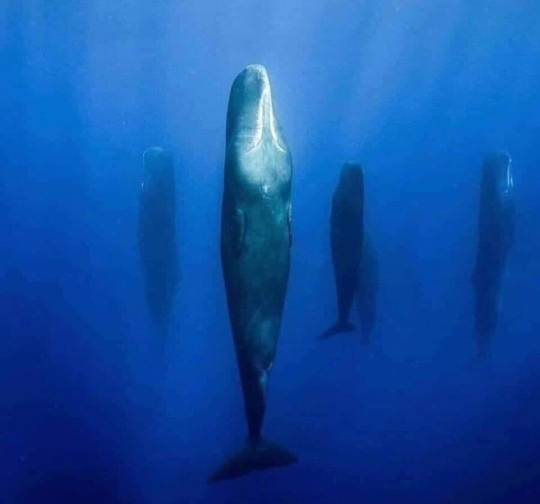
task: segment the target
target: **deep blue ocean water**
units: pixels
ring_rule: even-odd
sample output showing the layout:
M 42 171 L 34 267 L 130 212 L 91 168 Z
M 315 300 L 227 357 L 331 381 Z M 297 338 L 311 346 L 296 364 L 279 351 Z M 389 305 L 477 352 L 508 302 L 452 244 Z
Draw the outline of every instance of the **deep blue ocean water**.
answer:
M 459 0 L 269 1 L 1 0 L 0 17 L 0 502 L 8 504 L 45 503 L 207 504 L 445 503 L 518 504 L 540 503 L 540 94 L 540 3 L 536 0 Z M 299 454 L 299 464 L 209 486 L 205 479 L 225 456 L 242 444 L 246 431 L 240 386 L 228 320 L 219 253 L 219 236 L 227 98 L 233 78 L 249 63 L 263 63 L 269 70 L 278 115 L 293 155 L 294 238 L 292 267 L 277 358 L 271 378 L 264 434 Z M 361 345 L 357 334 L 346 334 L 320 343 L 316 338 L 336 315 L 329 241 L 330 202 L 343 160 L 359 161 L 365 169 L 366 225 L 379 255 L 380 277 L 377 323 L 372 346 Z M 501 148 L 512 154 L 516 207 L 516 240 L 505 271 L 499 321 L 489 360 L 475 360 L 471 274 L 475 258 L 480 168 L 485 154 Z M 181 273 L 167 342 L 160 341 L 152 326 L 146 304 L 136 236 L 143 150 L 157 144 L 174 151 L 176 163 L 178 255 Z

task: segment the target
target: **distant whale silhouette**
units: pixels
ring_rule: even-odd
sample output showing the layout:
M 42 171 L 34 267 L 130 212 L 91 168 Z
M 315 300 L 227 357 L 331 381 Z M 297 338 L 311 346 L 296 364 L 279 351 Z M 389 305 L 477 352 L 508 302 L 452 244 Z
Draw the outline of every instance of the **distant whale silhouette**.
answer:
M 475 319 L 477 348 L 479 355 L 484 355 L 488 352 L 493 334 L 496 328 L 502 277 L 504 270 L 508 253 L 512 246 L 514 239 L 514 221 L 513 182 L 511 170 L 511 159 L 507 153 L 502 152 L 488 155 L 483 163 L 480 190 L 478 229 L 478 241 L 476 261 L 472 277 L 472 282 L 475 295 Z
M 166 331 L 173 300 L 179 277 L 176 240 L 176 210 L 174 166 L 172 154 L 158 147 L 154 147 L 145 151 L 143 155 L 143 180 L 140 191 L 138 237 L 140 255 L 145 284 L 147 302 L 152 319 L 158 328 L 162 331 Z
M 375 324 L 377 309 L 377 300 L 379 277 L 379 266 L 377 256 L 372 242 L 368 234 L 364 233 L 362 252 L 360 263 L 358 270 L 358 279 L 356 299 L 362 334 L 362 341 L 365 343 L 370 343 Z
M 222 464 L 210 478 L 209 482 L 241 476 L 252 471 L 287 465 L 296 462 L 296 456 L 278 445 L 264 441 L 261 432 L 265 412 L 268 377 L 274 362 L 290 268 L 291 226 L 291 185 L 292 165 L 290 153 L 275 116 L 269 79 L 265 68 L 259 65 L 250 65 L 237 76 L 231 88 L 227 116 L 226 153 L 221 231 L 221 256 L 230 319 L 243 391 L 248 430 L 248 438 L 245 447 Z
M 339 182 L 333 196 L 330 222 L 331 240 L 331 249 L 335 280 L 338 310 L 338 321 L 323 333 L 319 339 L 324 339 L 339 333 L 355 330 L 355 326 L 349 322 L 350 312 L 354 296 L 358 288 L 358 273 L 361 260 L 363 240 L 363 227 L 364 193 L 363 172 L 360 165 L 349 163 L 345 163 L 342 169 Z

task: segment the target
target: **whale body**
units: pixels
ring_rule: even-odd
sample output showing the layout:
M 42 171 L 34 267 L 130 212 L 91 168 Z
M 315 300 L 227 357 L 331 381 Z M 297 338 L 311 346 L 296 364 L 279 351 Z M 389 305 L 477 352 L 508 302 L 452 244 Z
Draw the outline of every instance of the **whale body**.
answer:
M 143 181 L 141 185 L 139 205 L 138 241 L 145 286 L 147 303 L 152 320 L 160 331 L 166 331 L 179 277 L 176 237 L 176 213 L 175 180 L 173 156 L 170 152 L 158 147 L 152 147 L 143 153 Z
M 479 354 L 484 355 L 489 351 L 490 343 L 497 326 L 497 322 L 502 278 L 505 268 L 507 257 L 514 240 L 515 214 L 513 196 L 513 180 L 511 170 L 511 158 L 507 153 L 501 152 L 488 155 L 484 161 L 481 178 L 479 203 L 477 255 L 472 280 L 475 298 L 475 324 L 477 348 Z
M 243 392 L 248 435 L 244 448 L 227 459 L 210 478 L 210 482 L 237 477 L 252 471 L 287 465 L 296 461 L 296 456 L 278 445 L 265 441 L 261 434 L 266 405 L 267 383 L 275 358 L 290 269 L 290 249 L 292 241 L 291 220 L 291 187 L 292 165 L 290 153 L 274 113 L 270 83 L 266 69 L 260 65 L 250 65 L 236 77 L 231 89 L 228 107 L 226 133 L 226 151 L 221 229 L 221 258 L 230 320 Z
M 350 163 L 345 163 L 341 171 L 340 179 L 333 196 L 330 223 L 330 238 L 332 261 L 334 272 L 338 313 L 337 322 L 329 328 L 321 335 L 320 339 L 325 339 L 336 334 L 355 330 L 355 326 L 349 321 L 351 308 L 355 294 L 358 289 L 358 277 L 361 260 L 363 243 L 364 184 L 361 165 Z

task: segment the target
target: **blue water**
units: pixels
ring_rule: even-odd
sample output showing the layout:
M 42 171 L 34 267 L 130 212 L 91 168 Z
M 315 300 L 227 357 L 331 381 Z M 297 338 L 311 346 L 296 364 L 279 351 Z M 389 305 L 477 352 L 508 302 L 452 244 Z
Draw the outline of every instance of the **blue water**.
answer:
M 372 0 L 340 2 L 317 0 L 220 1 L 126 0 L 2 0 L 0 14 L 0 502 L 12 504 L 111 502 L 154 504 L 483 503 L 540 503 L 540 281 L 540 5 L 537 0 Z M 249 63 L 264 63 L 270 72 L 277 111 L 293 155 L 294 240 L 290 280 L 277 359 L 271 379 L 264 434 L 299 454 L 299 464 L 209 486 L 205 479 L 223 458 L 242 444 L 246 432 L 241 393 L 227 314 L 218 245 L 227 97 L 233 78 Z M 378 251 L 380 266 L 379 312 L 372 346 L 364 347 L 353 333 L 319 343 L 316 338 L 336 315 L 328 229 L 331 196 L 345 158 L 363 163 L 366 183 L 366 224 Z M 486 152 L 506 148 L 513 157 L 517 229 L 504 280 L 499 324 L 489 361 L 475 360 L 471 275 L 475 256 L 480 166 Z M 177 171 L 179 283 L 168 342 L 163 346 L 153 330 L 146 305 L 136 237 L 143 149 L 158 144 L 174 151 Z

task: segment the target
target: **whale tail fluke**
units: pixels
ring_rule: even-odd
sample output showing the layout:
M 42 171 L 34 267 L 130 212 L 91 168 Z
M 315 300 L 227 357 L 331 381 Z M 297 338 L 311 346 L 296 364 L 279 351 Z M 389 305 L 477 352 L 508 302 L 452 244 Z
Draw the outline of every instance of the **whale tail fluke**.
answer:
M 256 442 L 248 442 L 244 448 L 230 456 L 208 479 L 209 484 L 223 480 L 236 478 L 247 474 L 253 471 L 263 470 L 280 467 L 292 464 L 298 460 L 296 455 L 274 443 L 270 443 L 262 439 Z
M 339 322 L 323 332 L 319 339 L 323 340 L 341 333 L 351 332 L 356 330 L 356 326 L 349 322 L 343 323 Z

